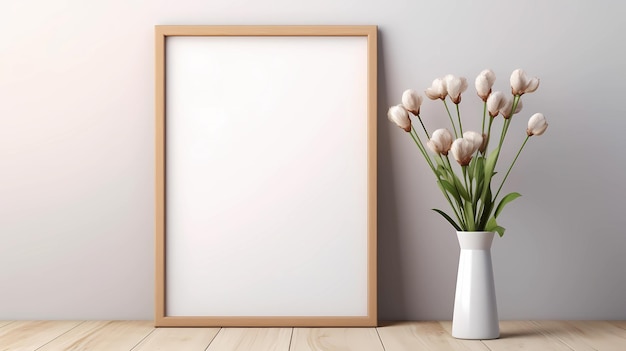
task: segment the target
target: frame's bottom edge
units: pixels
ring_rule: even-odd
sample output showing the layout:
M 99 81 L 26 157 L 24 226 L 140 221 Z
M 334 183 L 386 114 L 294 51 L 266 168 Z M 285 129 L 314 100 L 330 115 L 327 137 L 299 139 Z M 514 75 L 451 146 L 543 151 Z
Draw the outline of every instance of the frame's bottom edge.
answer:
M 378 327 L 378 321 L 376 317 L 366 316 L 361 317 L 345 316 L 293 317 L 274 316 L 268 317 L 245 316 L 239 317 L 230 316 L 226 317 L 175 316 L 166 316 L 164 317 L 157 317 L 154 322 L 154 327 L 214 327 L 218 328 L 223 327 Z

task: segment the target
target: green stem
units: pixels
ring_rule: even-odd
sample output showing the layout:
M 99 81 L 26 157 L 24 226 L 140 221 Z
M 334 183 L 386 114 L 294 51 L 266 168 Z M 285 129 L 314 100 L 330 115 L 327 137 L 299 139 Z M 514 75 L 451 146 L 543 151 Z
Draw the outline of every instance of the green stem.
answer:
M 487 139 L 483 155 L 487 155 L 488 151 L 489 144 L 491 135 L 491 130 L 494 118 L 490 117 L 488 124 Z
M 442 100 L 447 112 L 452 125 L 455 136 L 455 139 L 459 138 L 458 137 L 458 135 L 454 121 L 451 115 L 450 111 L 446 102 L 445 99 L 442 99 Z
M 463 133 L 461 118 L 460 113 L 459 104 L 456 104 L 457 118 L 458 118 L 460 133 L 462 137 Z
M 486 101 L 484 102 L 483 111 L 482 126 L 481 133 L 484 134 L 485 132 L 485 122 L 487 109 L 487 105 Z
M 422 120 L 420 115 L 418 114 L 417 116 L 420 123 L 423 128 L 424 131 L 428 139 L 430 139 L 430 136 Z
M 423 156 L 425 158 L 431 169 L 435 174 L 436 176 L 436 170 L 422 143 L 413 126 L 412 124 L 411 126 L 411 130 L 410 134 Z
M 495 166 L 496 165 L 499 158 L 500 153 L 504 141 L 515 110 L 516 110 L 520 97 L 520 95 L 515 95 L 514 98 L 511 111 L 510 117 L 505 119 L 501 135 L 494 164 L 494 169 L 496 169 Z M 493 199 L 496 200 L 495 196 Z
M 514 112 L 516 109 L 518 105 L 520 99 L 520 95 L 515 95 L 510 114 L 509 118 L 505 119 L 505 124 L 501 136 L 499 145 L 500 147 L 503 143 L 507 133 L 509 124 L 510 124 L 510 120 L 513 118 Z
M 457 199 L 458 212 L 457 214 L 457 209 L 452 205 L 452 201 L 450 200 L 448 195 L 445 191 L 448 201 L 455 212 L 455 214 L 461 225 L 460 226 L 462 229 L 467 230 L 467 224 L 464 217 L 464 210 L 462 204 L 463 199 Z M 454 172 L 451 165 L 448 155 L 445 155 L 445 158 L 441 158 L 447 162 L 447 166 L 451 174 L 452 173 Z M 454 186 L 457 191 L 458 194 L 461 194 L 456 186 L 456 182 L 452 181 L 452 185 Z
M 522 150 L 526 144 L 530 137 L 531 136 L 527 136 L 517 153 L 507 172 L 504 177 L 494 197 L 494 203 L 497 198 L 507 178 L 518 158 Z

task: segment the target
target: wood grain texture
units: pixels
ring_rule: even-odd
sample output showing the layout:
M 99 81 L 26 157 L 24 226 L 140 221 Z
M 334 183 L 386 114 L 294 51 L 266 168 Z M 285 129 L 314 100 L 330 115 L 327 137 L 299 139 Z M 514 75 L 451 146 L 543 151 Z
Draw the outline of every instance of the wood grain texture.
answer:
M 571 348 L 559 339 L 551 337 L 543 332 L 543 330 L 534 323 L 529 321 L 502 321 L 500 325 L 501 334 L 500 339 L 482 341 L 490 350 L 495 351 L 529 350 L 540 350 L 544 351 L 559 350 L 571 350 Z
M 292 328 L 222 328 L 206 350 L 208 351 L 288 351 L 291 338 Z
M 190 351 L 204 351 L 218 333 L 221 328 L 160 328 L 155 330 L 131 351 L 177 351 L 181 350 Z
M 126 350 L 131 350 L 153 331 L 152 322 L 148 321 L 86 321 L 55 339 L 36 351 L 76 351 L 80 350 L 99 351 Z
M 30 351 L 38 349 L 81 324 L 79 321 L 17 321 L 4 325 L 0 330 L 0 350 L 23 351 Z
M 537 325 L 539 329 L 544 334 L 552 338 L 558 339 L 574 350 L 587 351 L 591 351 L 595 350 L 582 335 L 583 331 L 573 326 L 561 321 L 534 321 L 533 323 Z
M 336 350 L 341 351 L 454 350 L 489 351 L 508 350 L 532 350 L 619 351 L 626 350 L 626 321 L 501 321 L 501 338 L 493 340 L 462 340 L 451 337 L 451 322 L 398 322 L 384 323 L 378 328 L 172 328 L 153 328 L 150 321 L 1 321 L 0 326 L 0 351 L 34 351 L 74 351 L 78 350 L 143 351 L 169 350 L 248 351 L 323 351 Z
M 614 325 L 622 329 L 626 330 L 626 321 L 609 321 L 609 323 Z
M 444 324 L 434 321 L 421 321 L 417 322 L 401 322 L 385 323 L 377 329 L 386 351 L 413 350 L 446 350 L 489 351 L 487 347 L 479 341 L 475 340 L 462 340 L 456 339 L 451 336 L 449 331 L 444 328 Z
M 609 322 L 601 321 L 572 321 L 561 324 L 563 327 L 572 331 L 577 339 L 582 340 L 596 350 L 626 350 L 626 330 L 619 326 Z
M 384 351 L 383 346 L 378 336 L 376 329 L 372 328 L 295 328 L 292 334 L 290 351 L 328 351 L 332 350 L 353 351 Z

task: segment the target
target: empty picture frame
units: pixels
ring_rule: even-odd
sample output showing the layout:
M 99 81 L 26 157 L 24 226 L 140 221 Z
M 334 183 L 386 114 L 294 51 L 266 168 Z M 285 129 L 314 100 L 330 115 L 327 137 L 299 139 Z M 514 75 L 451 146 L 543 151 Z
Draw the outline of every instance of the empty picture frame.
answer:
M 156 26 L 156 326 L 375 326 L 377 322 L 376 279 L 376 170 L 377 26 Z

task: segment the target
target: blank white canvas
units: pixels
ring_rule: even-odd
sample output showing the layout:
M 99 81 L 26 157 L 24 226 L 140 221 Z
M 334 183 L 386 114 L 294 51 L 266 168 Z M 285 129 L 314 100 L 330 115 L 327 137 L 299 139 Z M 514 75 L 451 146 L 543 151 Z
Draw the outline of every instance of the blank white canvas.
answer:
M 367 37 L 213 37 L 173 36 L 166 40 L 166 315 L 171 316 L 367 316 Z

